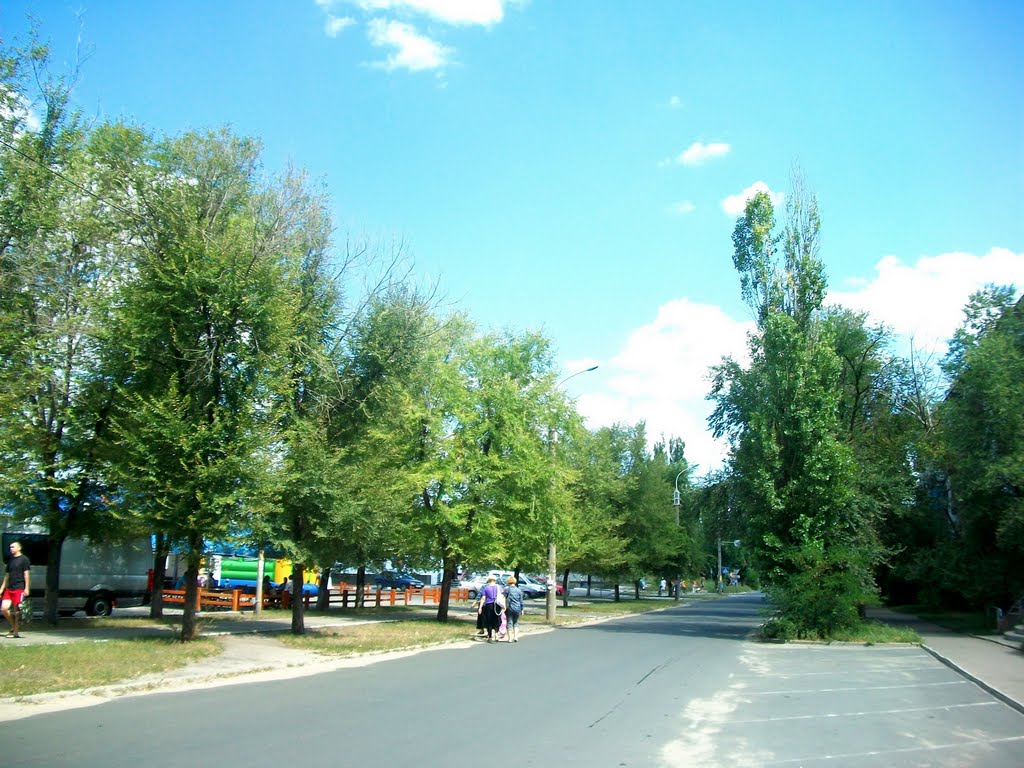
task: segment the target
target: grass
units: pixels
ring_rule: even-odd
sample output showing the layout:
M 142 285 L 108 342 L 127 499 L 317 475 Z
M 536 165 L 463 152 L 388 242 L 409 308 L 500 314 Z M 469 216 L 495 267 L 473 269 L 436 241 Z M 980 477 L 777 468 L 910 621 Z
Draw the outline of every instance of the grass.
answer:
M 909 643 L 916 644 L 922 642 L 919 634 L 913 629 L 892 626 L 875 620 L 867 620 L 857 627 L 836 633 L 831 639 L 833 641 L 872 644 L 899 643 Z
M 280 638 L 281 642 L 290 647 L 324 654 L 349 656 L 359 654 L 402 650 L 465 640 L 473 636 L 476 628 L 470 619 L 451 619 L 447 622 L 441 623 L 429 618 L 407 618 L 397 620 L 374 622 L 342 628 L 333 628 L 321 630 L 308 630 L 304 636 L 285 635 Z
M 188 643 L 181 643 L 169 638 L 139 638 L 128 640 L 114 640 L 103 642 L 75 642 L 58 645 L 16 646 L 14 641 L 7 641 L 0 648 L 0 661 L 5 672 L 0 678 L 0 697 L 15 697 L 38 693 L 79 689 L 125 681 L 139 676 L 178 668 L 220 652 L 220 644 L 210 639 L 201 639 Z
M 958 633 L 977 635 L 990 635 L 995 634 L 994 619 L 982 612 L 937 609 L 919 605 L 893 606 L 894 611 L 913 615 L 937 625 Z
M 74 631 L 115 628 L 137 628 L 157 626 L 181 626 L 181 616 L 169 616 L 158 619 L 146 617 L 89 617 L 59 618 L 56 627 L 52 626 L 39 619 L 35 619 L 25 627 L 29 632 L 36 629 L 48 632 Z

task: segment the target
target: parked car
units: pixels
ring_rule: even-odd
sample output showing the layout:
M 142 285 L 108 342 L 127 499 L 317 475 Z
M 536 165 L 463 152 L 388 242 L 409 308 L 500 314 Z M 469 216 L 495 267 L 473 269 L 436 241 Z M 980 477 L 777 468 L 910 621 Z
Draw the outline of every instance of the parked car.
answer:
M 456 584 L 452 586 L 468 590 L 468 596 L 470 600 L 475 600 L 478 596 L 480 591 L 487 582 L 487 574 L 475 574 L 471 575 L 467 575 Z
M 475 600 L 490 576 L 494 576 L 499 586 L 506 587 L 508 577 L 515 574 L 509 571 L 492 570 L 482 574 L 474 574 L 460 581 L 456 586 L 467 589 L 469 598 Z M 546 586 L 525 575 L 521 574 L 518 579 L 518 585 L 522 590 L 526 599 L 544 598 L 546 594 Z
M 543 598 L 546 596 L 546 587 L 544 584 L 534 581 L 529 577 L 521 574 L 518 580 L 518 585 L 526 598 L 530 599 Z
M 534 582 L 540 585 L 546 589 L 547 577 L 542 575 L 531 577 Z M 564 589 L 563 585 L 560 581 L 556 581 L 556 595 L 561 597 L 564 593 Z
M 384 571 L 375 578 L 375 584 L 378 589 L 394 589 L 399 591 L 403 591 L 410 588 L 421 589 L 425 586 L 423 581 L 408 574 Z

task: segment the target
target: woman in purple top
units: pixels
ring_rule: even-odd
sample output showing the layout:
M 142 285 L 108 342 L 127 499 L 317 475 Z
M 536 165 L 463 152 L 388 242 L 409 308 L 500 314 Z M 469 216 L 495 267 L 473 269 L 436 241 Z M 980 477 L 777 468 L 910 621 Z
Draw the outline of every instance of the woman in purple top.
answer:
M 486 630 L 488 642 L 495 642 L 494 636 L 500 628 L 501 614 L 504 607 L 499 605 L 498 598 L 502 593 L 496 582 L 496 578 L 492 575 L 487 578 L 487 584 L 482 588 L 480 603 L 478 610 L 483 619 L 483 625 Z

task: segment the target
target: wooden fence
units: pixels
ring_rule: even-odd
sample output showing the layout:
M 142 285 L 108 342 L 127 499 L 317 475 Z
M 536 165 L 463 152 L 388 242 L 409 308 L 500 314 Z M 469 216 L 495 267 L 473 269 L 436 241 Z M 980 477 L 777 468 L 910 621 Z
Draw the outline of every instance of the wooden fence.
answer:
M 363 605 L 367 607 L 427 605 L 436 605 L 440 603 L 442 590 L 439 586 L 403 590 L 385 589 L 381 590 L 366 585 L 363 590 Z M 244 608 L 255 609 L 256 595 L 239 589 L 229 591 L 198 589 L 196 595 L 196 610 L 217 608 L 238 611 Z M 357 589 L 353 586 L 341 582 L 329 594 L 329 604 L 341 603 L 343 608 L 354 607 L 356 603 Z M 289 608 L 291 600 L 290 593 L 276 594 L 263 596 L 263 608 Z M 162 594 L 163 604 L 184 605 L 186 590 L 165 589 Z M 449 599 L 453 602 L 469 602 L 468 588 L 452 588 Z M 304 606 L 308 609 L 317 599 L 315 595 L 303 594 Z

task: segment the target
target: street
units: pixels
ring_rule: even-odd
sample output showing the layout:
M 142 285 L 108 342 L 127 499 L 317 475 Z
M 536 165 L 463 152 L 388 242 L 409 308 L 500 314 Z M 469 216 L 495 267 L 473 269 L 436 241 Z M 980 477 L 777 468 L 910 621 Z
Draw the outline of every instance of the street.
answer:
M 528 637 L 519 643 L 440 649 L 372 665 L 290 680 L 141 696 L 75 710 L 35 716 L 8 725 L 0 735 L 4 766 L 137 766 L 226 765 L 259 768 L 291 764 L 344 766 L 387 765 L 455 766 L 509 763 L 520 766 L 816 766 L 1007 766 L 1024 764 L 1024 717 L 915 646 L 765 645 L 745 639 L 759 623 L 760 595 L 749 594 Z

